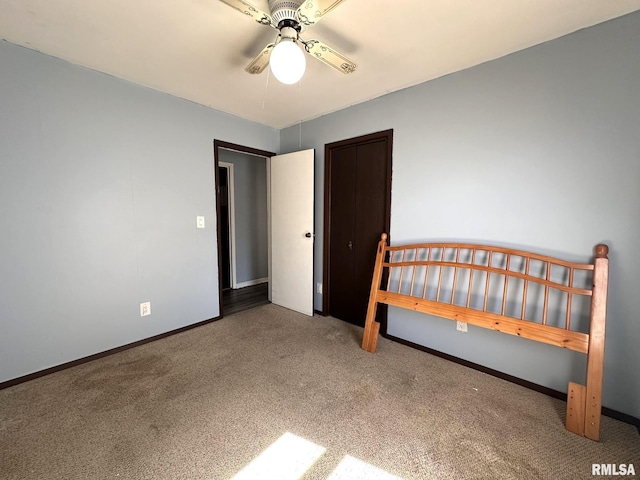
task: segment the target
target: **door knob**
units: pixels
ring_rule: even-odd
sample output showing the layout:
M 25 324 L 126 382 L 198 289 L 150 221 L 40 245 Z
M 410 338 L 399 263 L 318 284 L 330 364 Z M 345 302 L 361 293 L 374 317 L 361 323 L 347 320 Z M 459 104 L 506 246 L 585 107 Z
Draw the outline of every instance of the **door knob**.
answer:
M 310 238 L 314 235 L 310 232 L 306 232 L 305 235 L 306 238 Z
M 353 247 L 353 245 L 352 241 L 349 241 L 347 245 L 347 246 L 351 251 Z

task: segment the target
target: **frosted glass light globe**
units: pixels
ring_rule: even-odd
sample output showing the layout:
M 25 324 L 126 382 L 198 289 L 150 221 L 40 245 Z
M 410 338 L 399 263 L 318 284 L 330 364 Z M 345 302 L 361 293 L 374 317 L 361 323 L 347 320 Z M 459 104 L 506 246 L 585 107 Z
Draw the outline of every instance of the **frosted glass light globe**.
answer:
M 305 71 L 306 66 L 306 62 L 304 54 L 298 45 L 292 40 L 284 37 L 274 48 L 271 54 L 269 62 L 271 70 L 276 79 L 285 84 L 295 84 L 301 79 Z

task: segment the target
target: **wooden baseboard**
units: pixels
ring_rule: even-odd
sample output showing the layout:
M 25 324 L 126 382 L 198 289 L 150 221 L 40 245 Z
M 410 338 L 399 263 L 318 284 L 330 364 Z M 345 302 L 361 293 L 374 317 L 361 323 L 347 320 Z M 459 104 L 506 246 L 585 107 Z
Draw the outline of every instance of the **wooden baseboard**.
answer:
M 429 348 L 389 334 L 383 334 L 383 337 L 393 341 L 425 352 L 453 362 L 473 369 L 530 389 L 567 402 L 567 394 L 496 370 Z M 625 413 L 621 412 L 606 407 L 602 407 L 602 414 L 625 423 L 635 426 L 640 434 L 640 419 Z
M 0 390 L 7 388 L 38 378 L 85 363 L 117 353 L 148 343 L 168 337 L 221 319 L 223 317 L 219 316 L 208 320 L 203 321 L 144 339 L 101 352 L 85 357 L 42 370 L 6 381 L 0 383 Z

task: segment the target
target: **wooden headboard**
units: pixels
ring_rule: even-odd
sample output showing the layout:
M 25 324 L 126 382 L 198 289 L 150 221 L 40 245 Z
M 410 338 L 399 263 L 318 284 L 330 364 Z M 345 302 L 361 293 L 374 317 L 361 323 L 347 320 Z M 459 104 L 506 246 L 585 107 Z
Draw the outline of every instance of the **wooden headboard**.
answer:
M 378 303 L 386 304 L 467 323 L 576 351 L 587 355 L 586 387 L 569 381 L 566 427 L 569 431 L 595 440 L 599 439 L 601 408 L 608 273 L 608 246 L 600 244 L 595 247 L 595 258 L 592 264 L 575 263 L 547 256 L 507 248 L 459 243 L 430 243 L 396 246 L 387 246 L 387 235 L 383 233 L 378 246 L 362 347 L 373 354 L 376 350 L 380 324 L 375 321 Z

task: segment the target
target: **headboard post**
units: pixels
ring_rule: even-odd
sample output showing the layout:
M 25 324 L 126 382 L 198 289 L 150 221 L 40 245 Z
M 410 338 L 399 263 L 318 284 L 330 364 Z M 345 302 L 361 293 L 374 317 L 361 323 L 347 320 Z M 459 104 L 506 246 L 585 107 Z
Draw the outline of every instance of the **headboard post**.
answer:
M 606 308 L 608 285 L 608 245 L 600 244 L 595 247 L 596 256 L 594 261 L 593 286 L 587 368 L 584 431 L 585 436 L 593 440 L 599 440 L 601 411 L 602 405 L 602 390 L 604 363 Z
M 365 323 L 364 338 L 363 336 L 362 348 L 372 353 L 376 352 L 378 336 L 380 325 L 375 319 L 377 311 L 377 294 L 380 286 L 387 238 L 387 233 L 381 233 L 381 239 L 378 244 L 377 252 L 374 269 L 369 301 Z

